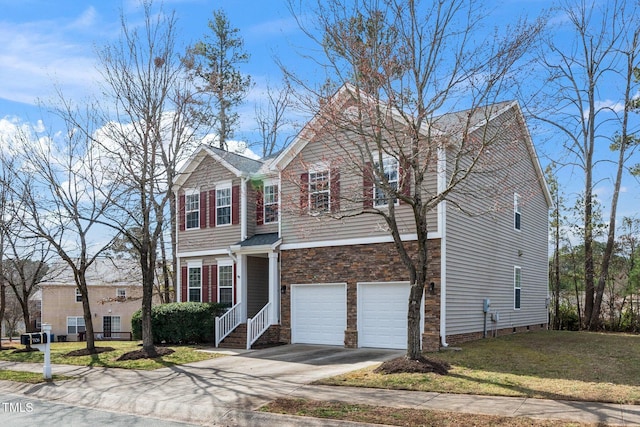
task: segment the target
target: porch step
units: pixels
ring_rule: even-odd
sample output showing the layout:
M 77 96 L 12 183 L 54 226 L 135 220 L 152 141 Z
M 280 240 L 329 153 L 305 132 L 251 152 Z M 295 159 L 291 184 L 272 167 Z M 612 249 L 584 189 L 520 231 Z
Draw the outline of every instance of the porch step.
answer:
M 245 349 L 247 342 L 247 325 L 248 324 L 244 323 L 239 325 L 226 337 L 223 340 L 219 345 L 220 348 L 224 348 Z

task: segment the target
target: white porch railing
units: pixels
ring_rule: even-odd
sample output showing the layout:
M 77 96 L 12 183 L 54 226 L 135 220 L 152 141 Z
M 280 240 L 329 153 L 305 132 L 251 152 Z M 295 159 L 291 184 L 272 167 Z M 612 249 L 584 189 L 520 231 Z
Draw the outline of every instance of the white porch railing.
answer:
M 215 346 L 218 347 L 221 341 L 235 329 L 241 322 L 240 302 L 232 307 L 225 313 L 221 316 L 216 316 L 215 321 Z
M 247 349 L 250 349 L 254 342 L 268 329 L 271 324 L 270 314 L 271 310 L 271 303 L 269 302 L 252 318 L 248 319 L 247 324 Z

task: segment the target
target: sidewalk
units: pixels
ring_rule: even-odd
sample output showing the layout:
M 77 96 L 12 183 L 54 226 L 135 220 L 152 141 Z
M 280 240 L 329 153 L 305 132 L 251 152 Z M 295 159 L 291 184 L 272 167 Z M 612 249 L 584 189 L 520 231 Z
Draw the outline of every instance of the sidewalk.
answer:
M 35 398 L 106 410 L 149 416 L 205 425 L 246 426 L 278 425 L 282 426 L 311 425 L 359 425 L 354 423 L 270 414 L 252 411 L 277 397 L 287 397 L 341 401 L 379 406 L 401 407 L 505 416 L 522 416 L 543 419 L 556 419 L 614 425 L 640 425 L 640 406 L 551 400 L 449 394 L 343 387 L 307 385 L 309 365 L 284 364 L 271 358 L 253 358 L 249 355 L 240 354 L 232 357 L 226 357 L 151 371 L 138 371 L 110 368 L 82 367 L 66 365 L 52 365 L 52 373 L 77 377 L 72 380 L 34 385 L 0 381 L 0 391 Z M 42 372 L 42 364 L 26 364 L 0 361 L 0 369 L 20 370 Z

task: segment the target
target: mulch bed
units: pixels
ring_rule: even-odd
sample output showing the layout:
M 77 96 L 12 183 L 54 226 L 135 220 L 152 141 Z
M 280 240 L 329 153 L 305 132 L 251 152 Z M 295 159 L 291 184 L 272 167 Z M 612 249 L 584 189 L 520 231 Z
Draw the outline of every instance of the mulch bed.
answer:
M 434 373 L 442 375 L 446 375 L 451 366 L 446 362 L 433 359 L 428 359 L 422 356 L 418 359 L 414 360 L 403 356 L 385 362 L 375 369 L 374 372 L 383 374 L 404 373 Z
M 91 353 L 88 349 L 85 348 L 77 350 L 71 351 L 65 354 L 65 357 L 82 356 L 88 356 L 88 355 L 114 351 L 115 349 L 111 347 L 95 347 L 95 352 Z
M 116 361 L 133 360 L 151 358 L 151 359 L 172 354 L 174 351 L 173 349 L 166 347 L 155 347 L 155 354 L 149 354 L 143 349 L 141 349 L 129 352 L 122 355 Z
M 16 348 L 12 346 L 2 346 L 1 348 L 0 346 L 0 351 L 11 350 L 16 350 Z
M 29 348 L 30 347 L 23 347 L 25 348 L 20 348 L 15 350 L 14 353 L 24 353 L 35 352 L 39 351 L 38 349 L 33 347 Z

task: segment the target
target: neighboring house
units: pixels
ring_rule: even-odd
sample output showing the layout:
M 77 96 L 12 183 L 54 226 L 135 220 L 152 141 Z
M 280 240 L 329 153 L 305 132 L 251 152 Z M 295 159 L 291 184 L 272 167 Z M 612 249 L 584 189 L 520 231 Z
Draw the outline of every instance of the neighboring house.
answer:
M 307 125 L 289 147 L 275 158 L 256 160 L 208 146 L 200 146 L 184 166 L 176 182 L 176 196 L 179 209 L 177 253 L 179 269 L 178 301 L 224 302 L 231 307 L 216 327 L 217 341 L 234 330 L 248 346 L 267 329 L 266 339 L 285 342 L 369 347 L 406 348 L 409 277 L 396 252 L 392 238 L 375 215 L 363 215 L 335 220 L 325 213 L 343 211 L 358 195 L 365 195 L 359 203 L 384 203 L 373 183 L 351 175 L 339 153 L 323 142 L 318 116 Z M 469 180 L 459 193 L 428 214 L 430 255 L 428 284 L 423 305 L 423 350 L 487 336 L 548 327 L 547 258 L 548 210 L 552 203 L 535 151 L 517 102 L 491 105 L 488 127 L 510 147 L 492 155 L 504 157 L 501 178 L 487 177 Z M 441 151 L 438 160 L 449 167 L 430 174 L 424 190 L 438 192 L 445 181 L 452 161 Z M 403 240 L 416 241 L 409 207 L 395 203 Z M 492 185 L 510 189 L 510 182 L 519 190 L 496 191 L 496 200 L 474 196 L 474 186 Z M 400 176 L 401 166 L 396 158 L 385 159 L 385 174 Z M 466 118 L 465 112 L 444 116 L 441 124 Z M 469 216 L 460 209 L 466 205 L 486 214 Z M 476 117 L 478 132 L 482 132 L 483 115 Z M 345 96 L 345 87 L 333 99 Z M 504 208 L 493 208 L 499 202 Z
M 131 320 L 133 313 L 141 307 L 142 290 L 140 268 L 137 262 L 130 260 L 103 258 L 97 258 L 89 268 L 86 275 L 90 307 L 93 314 L 93 328 L 96 339 L 115 340 L 127 340 L 131 338 Z M 77 288 L 71 268 L 61 260 L 51 269 L 60 272 L 52 279 L 41 283 L 42 297 L 42 322 L 51 324 L 55 337 L 77 342 L 86 331 L 80 292 Z

